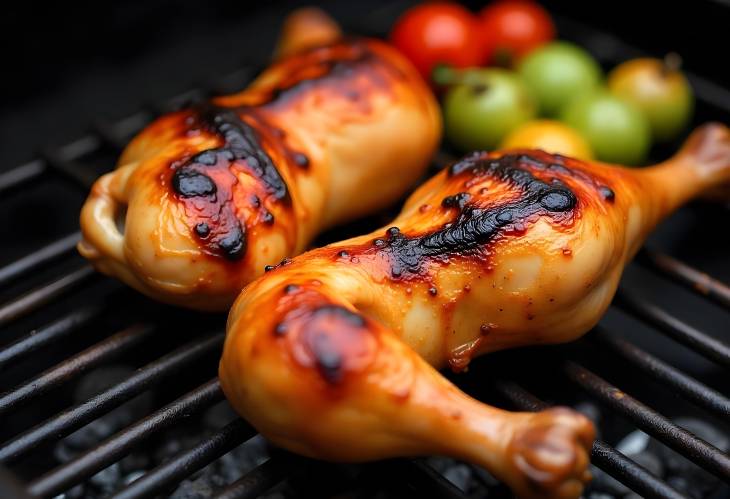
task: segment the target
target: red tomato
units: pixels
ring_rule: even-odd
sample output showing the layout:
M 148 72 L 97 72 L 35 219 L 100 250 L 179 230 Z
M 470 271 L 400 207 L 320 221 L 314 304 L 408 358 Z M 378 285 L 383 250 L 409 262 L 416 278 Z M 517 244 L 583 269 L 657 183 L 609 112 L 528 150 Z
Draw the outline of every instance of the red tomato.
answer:
M 501 63 L 510 62 L 525 55 L 537 47 L 546 43 L 555 37 L 555 29 L 552 19 L 546 10 L 536 3 L 529 0 L 502 0 L 486 7 L 480 12 L 483 36 L 487 51 L 487 58 L 491 61 Z
M 391 33 L 392 42 L 416 67 L 425 78 L 429 80 L 434 66 L 443 63 L 458 68 L 462 68 L 482 65 L 486 59 L 485 47 L 480 34 L 480 24 L 478 18 L 465 8 L 456 4 L 439 2 L 420 5 L 410 9 L 397 21 Z

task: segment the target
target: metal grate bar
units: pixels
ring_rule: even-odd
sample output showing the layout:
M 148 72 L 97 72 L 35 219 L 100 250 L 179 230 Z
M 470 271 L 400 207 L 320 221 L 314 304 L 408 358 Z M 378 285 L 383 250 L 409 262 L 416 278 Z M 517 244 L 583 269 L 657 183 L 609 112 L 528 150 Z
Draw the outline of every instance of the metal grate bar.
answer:
M 100 150 L 104 145 L 109 145 L 116 149 L 121 149 L 126 145 L 120 138 L 140 129 L 159 114 L 179 108 L 182 104 L 202 98 L 207 92 L 194 88 L 168 100 L 164 104 L 152 106 L 153 112 L 141 111 L 105 127 L 99 126 L 94 128 L 93 133 L 89 133 L 70 143 L 56 149 L 44 152 L 40 158 L 0 174 L 0 193 L 40 177 L 50 166 L 69 176 L 82 185 L 88 187 L 95 179 L 86 168 L 77 168 L 75 161 L 84 156 Z M 230 76 L 238 74 L 243 70 L 239 69 Z
M 420 459 L 412 460 L 401 459 L 393 463 L 396 468 L 396 475 L 401 476 L 417 490 L 419 497 L 436 497 L 440 499 L 466 499 L 466 494 L 460 489 L 432 467 Z
M 58 341 L 79 328 L 87 324 L 101 315 L 102 307 L 98 306 L 84 306 L 53 322 L 23 337 L 0 350 L 0 372 L 15 363 L 41 348 Z
M 706 274 L 668 255 L 643 248 L 636 257 L 638 262 L 661 275 L 670 277 L 675 281 L 698 294 L 711 300 L 730 310 L 730 287 Z
M 90 188 L 97 179 L 97 174 L 78 161 L 81 157 L 99 150 L 105 145 L 110 145 L 114 149 L 122 149 L 125 144 L 121 138 L 123 133 L 130 133 L 130 125 L 146 124 L 141 116 L 148 114 L 142 111 L 119 122 L 122 126 L 118 129 L 114 124 L 104 127 L 96 127 L 93 133 L 88 134 L 74 142 L 55 150 L 45 152 L 43 156 L 51 167 L 64 174 L 83 187 Z M 199 89 L 193 89 L 184 92 L 166 101 L 161 105 L 150 106 L 152 118 L 153 117 L 178 109 L 185 104 L 202 99 L 207 93 Z
M 78 159 L 101 149 L 103 143 L 101 138 L 94 134 L 89 133 L 74 141 L 58 148 L 44 151 L 41 155 L 50 167 L 66 175 L 75 181 L 88 188 L 96 178 L 96 174 L 81 163 L 78 163 Z
M 222 78 L 211 86 L 212 91 L 196 89 L 189 90 L 171 98 L 163 104 L 150 106 L 151 112 L 143 110 L 110 124 L 94 126 L 93 133 L 85 135 L 73 142 L 45 154 L 54 161 L 56 166 L 62 166 L 61 170 L 85 184 L 91 179 L 78 177 L 73 170 L 64 168 L 70 162 L 75 161 L 83 156 L 100 150 L 102 146 L 108 145 L 115 149 L 121 149 L 127 144 L 121 139 L 138 131 L 158 115 L 178 108 L 186 103 L 202 99 L 211 94 L 227 93 L 242 89 L 250 80 L 254 73 L 253 67 L 244 67 L 235 70 Z M 23 184 L 39 177 L 46 171 L 49 164 L 45 159 L 40 158 L 0 174 L 0 193 Z
M 687 497 L 655 476 L 645 468 L 601 440 L 595 440 L 591 454 L 591 461 L 607 473 L 644 497 L 652 497 L 664 499 L 688 499 Z
M 20 297 L 1 306 L 0 307 L 0 327 L 3 327 L 11 322 L 24 316 L 50 302 L 55 298 L 73 290 L 93 278 L 97 277 L 90 265 L 83 265 L 75 270 Z
M 129 499 L 153 497 L 200 469 L 255 435 L 255 430 L 242 419 L 236 419 L 204 440 L 193 448 L 183 452 L 169 461 L 148 472 L 144 475 L 130 484 L 112 497 L 116 499 Z
M 286 478 L 287 465 L 282 460 L 275 458 L 270 458 L 265 462 L 258 466 L 236 481 L 228 486 L 217 495 L 216 494 L 215 499 L 254 499 L 279 483 Z
M 76 245 L 81 238 L 81 232 L 79 231 L 56 240 L 28 255 L 0 269 L 0 285 L 13 281 L 41 267 L 45 264 L 59 258 L 76 247 Z
M 672 338 L 710 359 L 726 367 L 730 367 L 730 345 L 724 343 L 683 322 L 659 307 L 635 296 L 620 288 L 614 299 L 613 303 L 625 311 L 638 317 L 644 321 L 656 327 Z
M 0 286 L 4 286 L 26 273 L 36 270 L 42 266 L 55 260 L 74 249 L 80 238 L 80 232 L 75 232 L 56 241 L 4 267 L 0 268 Z
M 103 362 L 119 356 L 151 335 L 154 330 L 150 325 L 135 325 L 121 331 L 64 361 L 22 384 L 15 389 L 0 395 L 0 417 L 21 405 L 25 404 L 56 387 Z
M 93 134 L 87 134 L 69 143 L 54 150 L 52 155 L 63 161 L 72 161 L 98 150 L 101 145 L 101 140 Z
M 170 376 L 204 355 L 221 347 L 224 337 L 224 333 L 218 333 L 206 339 L 183 346 L 137 370 L 134 374 L 122 382 L 82 403 L 59 414 L 35 426 L 31 429 L 0 446 L 0 463 L 11 462 L 42 444 L 67 435 L 103 414 L 120 405 L 162 380 L 166 376 Z
M 133 447 L 153 434 L 160 431 L 201 410 L 214 404 L 223 399 L 223 394 L 217 379 L 213 379 L 136 423 L 130 426 L 73 460 L 49 472 L 30 483 L 28 490 L 31 494 L 43 497 L 55 495 L 98 472 L 129 453 Z
M 608 405 L 629 418 L 636 423 L 638 427 L 661 441 L 671 448 L 704 467 L 708 471 L 726 480 L 730 480 L 730 457 L 712 445 L 697 437 L 617 388 L 582 366 L 572 361 L 567 361 L 564 366 L 564 370 L 571 380 Z
M 51 168 L 65 176 L 86 189 L 90 189 L 99 175 L 92 169 L 76 158 L 94 151 L 101 148 L 102 140 L 95 135 L 87 135 L 84 139 L 94 140 L 95 148 L 88 151 L 84 151 L 78 156 L 64 154 L 59 150 L 48 150 L 41 153 L 42 156 Z
M 143 110 L 113 123 L 102 121 L 97 121 L 92 125 L 92 129 L 101 139 L 104 145 L 115 151 L 121 151 L 129 143 L 129 136 L 140 130 L 153 120 L 153 113 Z
M 658 478 L 642 466 L 627 457 L 623 454 L 599 439 L 595 439 L 591 454 L 591 462 L 625 485 L 645 497 L 661 499 L 689 499 L 666 483 Z M 496 381 L 495 386 L 500 393 L 517 407 L 523 410 L 536 411 L 547 409 L 549 405 L 539 399 L 515 383 L 507 381 Z
M 30 181 L 35 178 L 39 177 L 42 173 L 46 171 L 47 164 L 41 159 L 37 159 L 0 174 L 0 193 L 4 193 L 6 191 L 20 186 L 25 183 Z
M 722 418 L 730 419 L 730 399 L 720 393 L 629 342 L 610 333 L 598 326 L 589 336 L 622 358 L 643 371 L 672 388 L 691 401 Z
M 113 124 L 109 125 L 109 129 L 118 135 L 129 136 L 139 131 L 152 121 L 154 118 L 153 114 L 147 110 L 142 110 L 118 121 Z M 123 146 L 127 146 L 126 142 Z

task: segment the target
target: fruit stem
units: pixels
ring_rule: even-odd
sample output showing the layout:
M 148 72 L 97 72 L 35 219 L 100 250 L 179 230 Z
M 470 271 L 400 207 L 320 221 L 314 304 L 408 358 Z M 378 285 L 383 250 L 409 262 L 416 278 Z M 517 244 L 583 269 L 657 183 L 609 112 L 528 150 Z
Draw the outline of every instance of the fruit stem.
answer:
M 433 82 L 440 86 L 446 86 L 461 83 L 463 78 L 461 72 L 446 64 L 441 63 L 436 65 L 433 70 L 431 76 Z
M 508 68 L 512 67 L 514 62 L 514 58 L 513 54 L 509 49 L 503 48 L 497 48 L 493 56 L 494 64 L 499 67 Z
M 661 73 L 663 77 L 667 77 L 670 75 L 679 71 L 682 65 L 682 59 L 680 55 L 675 52 L 667 53 L 663 59 L 661 69 L 662 67 Z
M 439 86 L 447 87 L 445 86 L 463 85 L 471 87 L 472 91 L 477 94 L 485 92 L 488 88 L 486 84 L 478 78 L 474 78 L 475 72 L 468 70 L 459 70 L 445 64 L 440 64 L 435 66 L 431 77 L 434 82 Z

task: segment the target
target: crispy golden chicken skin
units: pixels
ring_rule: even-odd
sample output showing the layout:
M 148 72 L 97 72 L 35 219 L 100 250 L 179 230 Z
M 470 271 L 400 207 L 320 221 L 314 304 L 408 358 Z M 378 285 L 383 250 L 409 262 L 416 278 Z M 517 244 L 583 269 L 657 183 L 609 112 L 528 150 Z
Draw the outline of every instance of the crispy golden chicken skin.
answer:
M 78 249 L 100 271 L 117 277 L 146 294 L 160 300 L 197 309 L 220 310 L 228 308 L 245 284 L 261 274 L 265 266 L 302 251 L 318 232 L 330 226 L 363 215 L 396 201 L 424 171 L 441 135 L 440 115 L 433 95 L 409 63 L 392 48 L 377 40 L 340 41 L 285 57 L 270 67 L 246 91 L 161 117 L 139 134 L 124 151 L 117 169 L 97 180 L 81 213 L 82 240 Z M 291 42 L 291 34 L 280 50 L 290 50 L 322 39 Z
M 238 412 L 275 443 L 305 455 L 334 460 L 357 461 L 405 455 L 446 454 L 482 465 L 511 486 L 519 497 L 577 498 L 589 476 L 587 468 L 594 430 L 588 419 L 564 407 L 536 413 L 511 413 L 485 405 L 462 393 L 434 368 L 463 369 L 474 356 L 505 348 L 574 340 L 594 326 L 611 302 L 623 268 L 653 227 L 671 211 L 705 189 L 730 179 L 730 131 L 722 125 L 709 125 L 695 132 L 680 153 L 665 163 L 644 169 L 629 169 L 528 150 L 473 154 L 445 169 L 417 190 L 391 225 L 367 235 L 311 251 L 282 264 L 247 287 L 231 309 L 219 373 L 224 392 Z

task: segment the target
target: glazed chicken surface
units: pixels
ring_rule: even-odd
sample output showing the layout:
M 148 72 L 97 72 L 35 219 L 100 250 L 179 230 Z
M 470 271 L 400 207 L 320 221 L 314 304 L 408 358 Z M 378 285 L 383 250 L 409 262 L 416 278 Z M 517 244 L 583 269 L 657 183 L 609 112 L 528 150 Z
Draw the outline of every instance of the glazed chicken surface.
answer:
M 722 125 L 707 125 L 695 132 L 675 158 L 640 170 L 587 162 L 531 150 L 473 154 L 447 168 L 416 190 L 391 225 L 372 233 L 311 251 L 282 263 L 246 288 L 233 306 L 219 372 L 224 391 L 236 410 L 274 443 L 301 454 L 330 460 L 359 461 L 406 455 L 445 454 L 484 466 L 522 497 L 578 497 L 590 476 L 587 467 L 595 429 L 584 416 L 563 407 L 530 414 L 507 412 L 474 400 L 450 383 L 435 369 L 447 367 L 460 371 L 477 355 L 505 348 L 571 341 L 592 329 L 609 305 L 623 269 L 654 226 L 675 208 L 707 189 L 730 179 L 730 131 Z
M 81 213 L 82 240 L 78 249 L 100 271 L 117 277 L 147 295 L 174 304 L 209 310 L 227 310 L 244 285 L 262 273 L 265 266 L 303 251 L 317 233 L 330 226 L 371 212 L 396 201 L 424 172 L 440 137 L 440 116 L 433 95 L 410 64 L 392 48 L 380 41 L 364 39 L 339 40 L 339 29 L 321 15 L 310 13 L 288 20 L 277 53 L 280 58 L 241 93 L 213 99 L 204 104 L 159 118 L 133 139 L 120 158 L 118 169 L 97 180 Z

